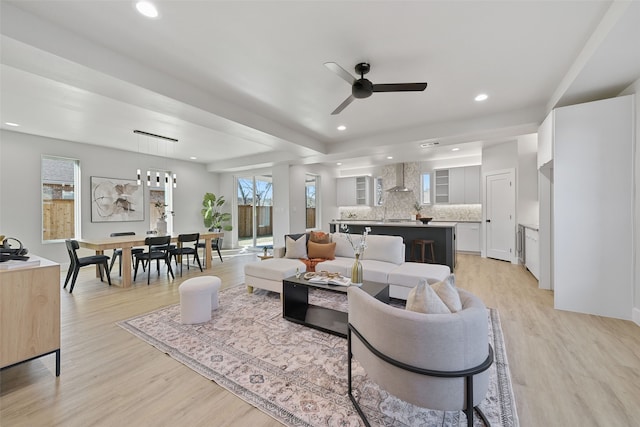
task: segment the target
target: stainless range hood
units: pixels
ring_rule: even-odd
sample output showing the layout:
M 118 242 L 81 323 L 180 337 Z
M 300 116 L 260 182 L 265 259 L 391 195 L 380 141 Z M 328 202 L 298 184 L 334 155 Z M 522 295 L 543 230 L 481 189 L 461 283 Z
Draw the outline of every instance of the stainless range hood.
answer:
M 402 192 L 404 193 L 409 192 L 413 192 L 405 186 L 404 181 L 404 163 L 402 163 L 395 165 L 396 171 L 396 185 L 392 188 L 385 190 L 388 192 Z

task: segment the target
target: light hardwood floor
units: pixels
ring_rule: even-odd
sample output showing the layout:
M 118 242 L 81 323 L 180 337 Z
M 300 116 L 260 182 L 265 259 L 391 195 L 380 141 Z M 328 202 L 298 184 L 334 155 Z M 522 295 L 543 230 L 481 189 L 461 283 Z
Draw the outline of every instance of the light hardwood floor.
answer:
M 55 377 L 55 357 L 48 356 L 0 372 L 0 426 L 278 426 L 278 422 L 115 325 L 117 321 L 179 301 L 178 287 L 181 278 L 169 282 L 164 274 L 149 286 L 140 278 L 131 289 L 109 287 L 93 277 L 92 268 L 83 268 L 73 295 L 61 290 L 62 372 L 60 378 Z M 456 284 L 478 295 L 487 305 L 498 309 L 502 322 L 519 418 L 522 426 L 640 426 L 640 328 L 632 322 L 554 310 L 552 292 L 537 289 L 536 280 L 520 266 L 470 255 L 460 255 L 456 272 Z M 243 284 L 243 264 L 256 260 L 254 254 L 226 259 L 223 264 L 215 257 L 213 274 L 220 276 L 225 287 Z M 182 279 L 202 274 L 191 269 Z

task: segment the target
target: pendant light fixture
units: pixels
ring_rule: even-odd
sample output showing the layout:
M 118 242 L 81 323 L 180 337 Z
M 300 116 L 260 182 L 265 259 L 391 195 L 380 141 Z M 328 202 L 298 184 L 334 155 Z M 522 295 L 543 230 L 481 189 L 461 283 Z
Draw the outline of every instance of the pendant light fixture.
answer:
M 136 129 L 132 131 L 136 134 L 142 135 L 159 139 L 169 142 L 177 143 L 178 139 L 168 137 Z M 165 185 L 169 185 L 170 174 L 165 169 L 164 176 Z M 155 180 L 156 184 L 156 187 L 160 187 L 160 172 L 156 170 L 156 176 Z M 147 187 L 151 186 L 151 171 L 147 169 Z M 173 188 L 177 188 L 177 174 L 173 173 L 172 180 Z M 137 184 L 141 186 L 141 170 L 137 168 Z M 160 156 L 159 147 L 159 142 L 156 145 L 156 154 Z M 165 148 L 165 159 L 168 154 L 168 144 Z M 138 151 L 140 154 L 140 143 L 138 139 Z M 171 149 L 172 153 L 173 153 L 173 148 Z

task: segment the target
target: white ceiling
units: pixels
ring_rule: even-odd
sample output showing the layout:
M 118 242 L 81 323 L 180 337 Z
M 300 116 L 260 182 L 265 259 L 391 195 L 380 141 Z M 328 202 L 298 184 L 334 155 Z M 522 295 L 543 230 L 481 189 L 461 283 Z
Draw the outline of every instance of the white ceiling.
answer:
M 205 163 L 214 171 L 232 171 L 272 165 L 277 162 L 334 164 L 340 160 L 346 169 L 389 162 L 430 159 L 455 145 L 463 148 L 455 156 L 477 155 L 483 145 L 507 141 L 534 131 L 551 108 L 616 95 L 640 76 L 640 2 L 580 1 L 375 1 L 155 1 L 161 17 L 147 20 L 136 12 L 132 1 L 1 1 L 1 120 L 3 129 L 134 151 L 142 151 Z M 366 76 L 375 83 L 428 82 L 427 90 L 415 93 L 377 93 L 368 99 L 356 100 L 338 116 L 329 115 L 350 93 L 349 85 L 322 65 L 332 60 L 351 72 L 357 62 L 370 62 L 372 71 Z M 132 133 L 134 128 L 179 139 L 172 145 Z M 421 149 L 420 142 L 439 140 L 438 149 Z M 490 96 L 483 104 L 472 101 L 482 91 Z M 18 128 L 5 126 L 5 122 L 20 123 Z M 344 132 L 335 129 L 340 123 L 348 127 Z

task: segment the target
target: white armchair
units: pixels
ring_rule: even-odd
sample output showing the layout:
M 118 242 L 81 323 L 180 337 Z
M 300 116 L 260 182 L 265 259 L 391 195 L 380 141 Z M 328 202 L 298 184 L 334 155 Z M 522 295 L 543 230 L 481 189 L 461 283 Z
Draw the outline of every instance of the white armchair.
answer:
M 421 407 L 443 411 L 464 410 L 469 426 L 473 426 L 473 413 L 474 407 L 485 424 L 489 425 L 485 416 L 477 406 L 486 396 L 489 380 L 489 368 L 493 362 L 493 351 L 488 342 L 488 320 L 486 308 L 480 299 L 467 291 L 457 288 L 462 304 L 462 310 L 449 314 L 422 314 L 393 307 L 376 300 L 357 287 L 349 287 L 348 292 L 349 303 L 348 356 L 348 385 L 349 396 L 366 425 L 370 426 L 352 390 L 352 357 L 356 358 L 370 378 L 384 390 L 405 401 Z

